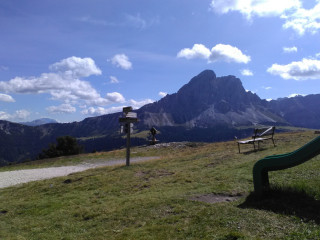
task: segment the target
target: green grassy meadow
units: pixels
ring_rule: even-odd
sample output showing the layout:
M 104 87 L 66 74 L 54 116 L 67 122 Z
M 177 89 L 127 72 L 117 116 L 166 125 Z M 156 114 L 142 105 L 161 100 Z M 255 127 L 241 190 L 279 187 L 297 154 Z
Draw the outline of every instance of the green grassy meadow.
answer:
M 297 149 L 317 136 L 310 131 L 275 134 L 276 147 L 269 141 L 262 143 L 259 151 L 254 152 L 251 145 L 240 146 L 243 153 L 239 154 L 236 142 L 202 143 L 190 143 L 183 146 L 159 147 L 137 147 L 132 149 L 132 156 L 159 156 L 159 159 L 133 164 L 129 166 L 102 167 L 67 176 L 0 189 L 0 239 L 131 239 L 219 239 L 223 240 L 246 239 L 320 239 L 320 156 L 294 168 L 270 173 L 271 191 L 263 198 L 258 198 L 253 194 L 252 169 L 256 161 L 270 155 L 286 153 Z M 77 164 L 86 161 L 107 160 L 125 158 L 125 149 L 116 151 L 45 160 L 0 168 L 1 171 Z M 235 201 L 211 203 L 193 200 L 193 198 L 209 194 L 237 197 Z

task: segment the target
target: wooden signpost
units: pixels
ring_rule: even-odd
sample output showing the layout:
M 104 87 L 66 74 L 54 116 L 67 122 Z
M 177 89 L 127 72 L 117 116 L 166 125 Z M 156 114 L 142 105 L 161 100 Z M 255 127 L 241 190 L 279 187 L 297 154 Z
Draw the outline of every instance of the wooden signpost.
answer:
M 133 124 L 133 123 L 138 122 L 137 114 L 131 111 L 133 110 L 132 107 L 124 107 L 123 110 L 123 114 L 124 116 L 119 118 L 119 123 L 122 125 L 121 128 L 127 135 L 126 146 L 126 166 L 129 166 L 130 164 L 130 147 L 131 143 L 130 138 L 131 131 Z

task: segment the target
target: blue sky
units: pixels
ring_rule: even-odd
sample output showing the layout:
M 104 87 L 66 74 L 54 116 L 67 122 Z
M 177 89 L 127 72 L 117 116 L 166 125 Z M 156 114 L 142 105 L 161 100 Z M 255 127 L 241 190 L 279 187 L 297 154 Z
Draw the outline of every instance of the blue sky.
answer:
M 233 75 L 241 79 L 245 89 L 254 92 L 263 99 L 275 99 L 299 94 L 303 95 L 320 93 L 320 1 L 282 0 L 200 0 L 133 0 L 54 0 L 0 0 L 0 119 L 17 122 L 47 117 L 63 122 L 79 121 L 87 117 L 122 111 L 122 106 L 132 106 L 138 108 L 147 103 L 157 101 L 167 94 L 175 93 L 194 76 L 206 69 L 213 69 L 217 76 Z

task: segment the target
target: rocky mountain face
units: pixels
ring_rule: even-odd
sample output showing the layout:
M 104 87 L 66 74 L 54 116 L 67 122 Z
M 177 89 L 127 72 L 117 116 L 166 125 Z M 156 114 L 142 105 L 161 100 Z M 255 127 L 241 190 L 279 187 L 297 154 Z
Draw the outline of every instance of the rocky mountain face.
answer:
M 242 85 L 241 80 L 233 76 L 217 77 L 213 71 L 209 70 L 205 70 L 197 76 L 191 79 L 189 83 L 185 85 L 176 93 L 165 97 L 159 101 L 142 107 L 138 112 L 144 124 L 148 126 L 174 126 L 199 127 L 207 127 L 214 126 L 218 124 L 225 124 L 229 126 L 238 126 L 259 124 L 271 124 L 280 123 L 285 124 L 285 120 L 266 107 L 267 102 L 260 99 L 257 95 L 250 92 L 246 92 Z
M 272 101 L 266 106 L 271 110 L 284 119 L 293 126 L 320 129 L 320 94 L 313 94 L 315 95 L 299 96 L 292 98 L 283 98 Z
M 218 141 L 230 139 L 234 136 L 243 137 L 251 134 L 253 126 L 257 124 L 274 125 L 289 125 L 310 128 L 320 128 L 320 95 L 311 95 L 303 97 L 287 98 L 280 99 L 269 102 L 261 99 L 255 94 L 245 91 L 240 80 L 233 76 L 216 77 L 215 73 L 210 70 L 205 70 L 193 78 L 176 93 L 169 95 L 154 103 L 146 105 L 136 111 L 140 121 L 134 127 L 139 131 L 149 130 L 153 126 L 162 132 L 156 136 L 161 142 L 177 141 Z M 118 120 L 122 113 L 115 113 L 97 117 L 87 118 L 80 122 L 66 123 L 52 123 L 36 126 L 29 126 L 0 120 L 0 165 L 6 164 L 10 162 L 19 162 L 28 159 L 34 159 L 38 154 L 58 137 L 67 135 L 75 137 L 84 145 L 87 152 L 113 149 L 126 145 L 124 141 L 119 134 L 119 125 Z M 132 144 L 143 144 L 146 140 L 137 138 L 132 140 Z M 237 126 L 248 126 L 248 130 L 238 130 Z

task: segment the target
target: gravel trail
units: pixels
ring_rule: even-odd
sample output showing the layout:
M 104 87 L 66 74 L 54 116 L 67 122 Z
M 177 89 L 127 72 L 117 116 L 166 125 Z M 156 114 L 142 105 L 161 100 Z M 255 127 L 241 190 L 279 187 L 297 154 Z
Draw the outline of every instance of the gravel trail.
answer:
M 40 180 L 53 178 L 55 177 L 66 176 L 72 173 L 84 171 L 88 169 L 105 166 L 113 166 L 123 164 L 125 165 L 126 161 L 124 158 L 119 160 L 115 160 L 103 162 L 103 161 L 92 163 L 83 163 L 78 165 L 70 166 L 55 167 L 34 169 L 18 170 L 12 171 L 0 172 L 0 188 L 3 188 L 23 183 Z M 140 162 L 145 161 L 152 160 L 160 157 L 138 157 L 136 158 L 131 158 L 130 163 Z

